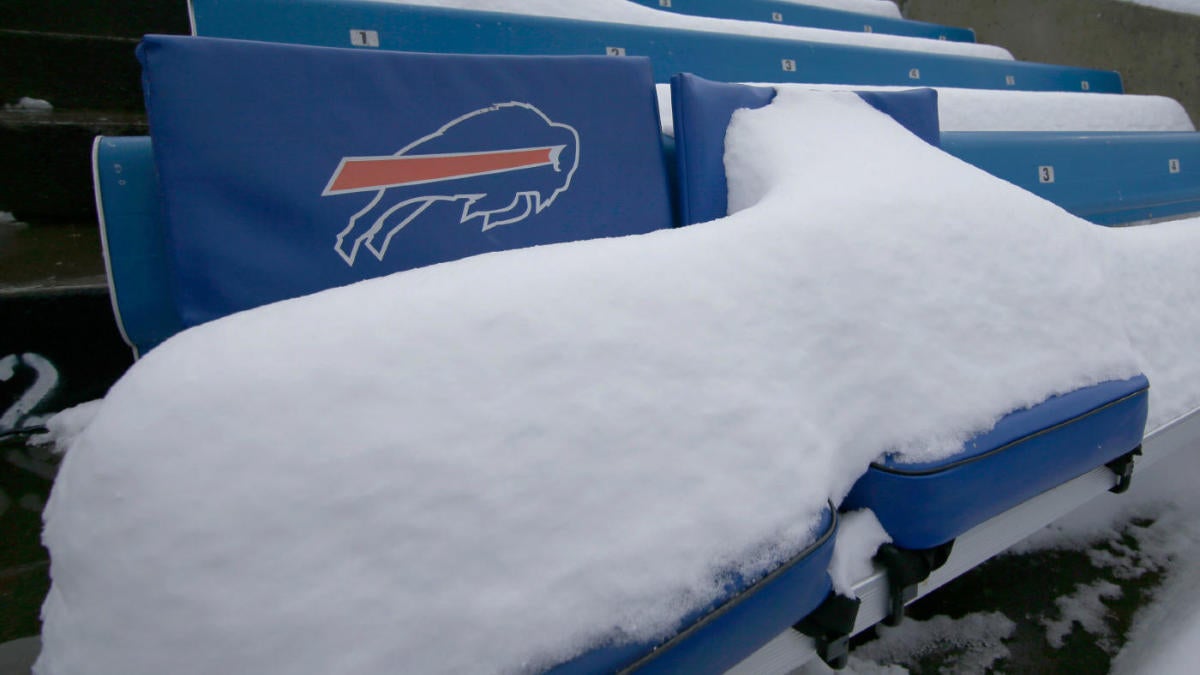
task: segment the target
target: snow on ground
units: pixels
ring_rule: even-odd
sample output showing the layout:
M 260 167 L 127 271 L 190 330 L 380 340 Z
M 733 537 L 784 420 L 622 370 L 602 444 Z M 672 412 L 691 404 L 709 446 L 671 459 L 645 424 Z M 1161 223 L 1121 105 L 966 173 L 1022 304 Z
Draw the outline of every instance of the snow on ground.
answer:
M 897 5 L 890 0 L 778 0 L 785 3 L 824 7 L 841 10 L 875 15 L 893 18 L 901 18 L 901 14 Z
M 36 112 L 48 112 L 53 110 L 53 105 L 47 100 L 29 97 L 21 97 L 16 104 L 5 104 L 3 108 L 7 111 Z
M 412 672 L 513 672 L 540 668 L 602 642 L 659 637 L 716 595 L 729 571 L 755 575 L 803 547 L 827 498 L 837 502 L 873 458 L 890 449 L 916 459 L 943 456 L 1011 410 L 1096 381 L 1131 375 L 1139 364 L 1111 301 L 1097 228 L 926 145 L 851 94 L 787 90 L 767 109 L 737 112 L 728 134 L 731 217 L 681 230 L 492 254 L 395 275 L 241 313 L 182 333 L 144 357 L 115 385 L 68 451 L 45 514 L 54 583 L 46 602 L 40 672 L 382 672 L 402 663 Z
M 1151 551 L 1169 571 L 1167 581 L 1157 592 L 1155 602 L 1140 609 L 1129 641 L 1113 662 L 1113 675 L 1139 675 L 1146 672 L 1161 675 L 1189 675 L 1196 670 L 1196 655 L 1200 648 L 1200 569 L 1194 563 L 1200 555 L 1200 504 L 1194 499 L 1184 502 L 1171 504 L 1159 517 L 1156 530 L 1170 534 L 1156 541 L 1157 547 Z M 1198 463 L 1193 461 L 1187 478 L 1194 483 Z
M 1078 626 L 1098 639 L 1101 646 L 1106 652 L 1111 650 L 1111 633 L 1105 621 L 1107 609 L 1101 600 L 1121 598 L 1122 591 L 1120 587 L 1106 580 L 1100 580 L 1091 584 L 1078 584 L 1074 593 L 1056 598 L 1055 603 L 1060 613 L 1059 619 L 1044 619 L 1047 643 L 1056 648 L 1061 648 L 1064 644 L 1065 638 Z
M 1011 52 L 997 46 L 890 35 L 878 33 L 859 33 L 761 22 L 720 19 L 686 15 L 654 9 L 624 0 L 375 0 L 380 2 L 514 13 L 704 31 L 858 46 L 967 56 L 992 59 L 1012 60 Z
M 1123 1 L 1181 13 L 1200 15 L 1200 0 L 1123 0 Z
M 1009 655 L 1009 650 L 1002 642 L 1015 632 L 1016 625 L 1011 619 L 998 612 L 970 614 L 959 619 L 938 616 L 926 621 L 907 619 L 898 627 L 878 626 L 879 638 L 857 648 L 852 652 L 847 668 L 838 672 L 828 668 L 818 659 L 812 660 L 799 671 L 803 675 L 831 675 L 836 672 L 846 675 L 906 675 L 922 657 L 932 652 L 941 652 L 951 649 L 958 654 L 939 671 L 945 673 L 985 673 L 995 663 Z
M 1136 578 L 1149 572 L 1166 572 L 1166 581 L 1155 592 L 1155 601 L 1140 608 L 1127 641 L 1112 662 L 1113 675 L 1189 675 L 1195 671 L 1195 655 L 1200 649 L 1200 570 L 1194 563 L 1200 556 L 1200 495 L 1195 488 L 1195 477 L 1200 474 L 1200 448 L 1186 448 L 1136 474 L 1131 491 L 1119 499 L 1104 496 L 1047 527 L 1013 549 L 1015 553 L 1057 548 L 1087 550 L 1094 566 L 1110 568 L 1117 579 Z M 1126 528 L 1126 524 L 1137 517 L 1154 523 L 1146 527 Z M 1106 540 L 1113 551 L 1095 550 L 1094 544 Z M 1133 545 L 1121 544 L 1122 533 L 1135 539 Z M 1137 229 L 1151 234 L 1160 224 Z M 1191 228 L 1200 230 L 1200 218 L 1190 221 Z
M 943 131 L 1194 131 L 1194 126 L 1185 109 L 1176 101 L 1167 97 L 1157 96 L 1052 92 L 1029 92 L 982 90 L 938 87 L 939 123 Z M 669 84 L 659 84 L 657 90 L 661 121 L 665 135 L 673 135 L 672 105 Z M 759 84 L 780 88 L 791 87 L 825 91 L 848 90 L 902 90 L 910 87 L 860 86 L 804 84 Z

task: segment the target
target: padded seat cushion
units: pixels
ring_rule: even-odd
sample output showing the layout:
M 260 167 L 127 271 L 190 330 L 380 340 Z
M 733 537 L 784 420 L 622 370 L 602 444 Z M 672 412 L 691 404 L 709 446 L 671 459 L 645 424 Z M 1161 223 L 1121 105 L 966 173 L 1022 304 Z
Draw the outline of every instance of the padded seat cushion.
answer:
M 634 670 L 640 673 L 723 673 L 816 609 L 830 592 L 832 585 L 827 572 L 832 555 L 838 527 L 837 513 L 829 507 L 822 514 L 811 542 L 806 548 L 763 578 L 751 583 L 739 577 L 726 584 L 727 594 L 708 608 L 685 620 L 680 631 L 661 644 L 629 644 L 595 649 L 548 671 L 549 675 L 576 675 Z
M 1038 405 L 1006 415 L 992 429 L 968 441 L 958 453 L 937 461 L 906 464 L 891 456 L 875 463 L 856 483 L 842 505 L 842 510 L 872 509 L 897 546 L 913 549 L 930 548 L 954 539 L 972 527 L 1028 499 L 1132 451 L 1141 444 L 1147 414 L 1148 380 L 1142 375 L 1126 380 L 1106 382 L 1051 398 Z

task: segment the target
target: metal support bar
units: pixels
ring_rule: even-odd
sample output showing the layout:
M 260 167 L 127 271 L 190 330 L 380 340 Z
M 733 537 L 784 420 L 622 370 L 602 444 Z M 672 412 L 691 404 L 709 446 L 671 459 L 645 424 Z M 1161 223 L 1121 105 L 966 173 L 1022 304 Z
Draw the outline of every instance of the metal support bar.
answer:
M 926 595 L 1058 519 L 1118 486 L 1121 482 L 1107 466 L 1098 468 L 1033 498 L 973 528 L 956 539 L 954 548 L 944 565 L 931 572 L 928 578 L 917 584 L 915 600 Z M 788 675 L 818 654 L 815 640 L 792 629 L 781 634 L 728 672 L 733 675 Z M 1154 430 L 1143 439 L 1141 459 L 1132 466 L 1132 474 L 1140 473 L 1159 461 L 1187 447 L 1200 452 L 1200 408 Z M 852 636 L 883 621 L 892 610 L 887 574 L 882 565 L 876 564 L 874 572 L 854 585 L 853 590 L 860 602 Z

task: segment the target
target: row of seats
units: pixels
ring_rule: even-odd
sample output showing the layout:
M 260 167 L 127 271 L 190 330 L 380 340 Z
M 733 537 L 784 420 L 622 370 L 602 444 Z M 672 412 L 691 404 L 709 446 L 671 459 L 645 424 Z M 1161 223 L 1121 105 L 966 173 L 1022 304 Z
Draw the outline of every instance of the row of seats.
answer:
M 771 0 L 631 0 L 647 7 L 697 16 L 767 22 L 837 30 L 898 35 L 952 41 L 975 42 L 974 30 L 968 29 L 823 7 Z
M 196 35 L 341 47 L 445 53 L 497 54 L 634 55 L 650 57 L 657 82 L 665 82 L 675 73 L 686 72 L 721 81 L 791 82 L 953 87 L 1039 91 L 1082 91 L 1122 93 L 1121 77 L 1115 72 L 1017 61 L 730 34 L 562 18 L 354 0 L 248 0 L 233 5 L 215 0 L 190 0 L 193 26 Z
M 141 352 L 179 330 L 262 304 L 364 279 L 488 251 L 654 231 L 687 223 L 724 215 L 725 176 L 722 161 L 725 128 L 735 108 L 768 105 L 774 89 L 714 82 L 685 74 L 672 79 L 675 154 L 663 153 L 651 62 L 643 58 L 440 55 L 366 49 L 341 49 L 202 37 L 148 37 L 140 48 L 152 138 L 100 138 L 95 145 L 96 185 L 114 305 L 125 333 Z M 861 479 L 843 505 L 830 506 L 803 552 L 762 579 L 734 579 L 725 597 L 691 618 L 675 636 L 662 643 L 600 647 L 554 669 L 560 673 L 610 672 L 631 667 L 646 672 L 721 672 L 795 624 L 818 636 L 831 663 L 840 663 L 847 628 L 821 618 L 836 600 L 826 571 L 837 535 L 837 508 L 872 508 L 893 537 L 895 556 L 936 560 L 961 533 L 1035 494 L 1106 463 L 1123 474 L 1143 437 L 1148 382 L 1141 376 L 1074 391 L 1011 415 L 943 461 L 901 466 L 882 459 Z M 941 143 L 935 91 L 923 90 L 859 94 L 931 144 Z M 914 580 L 896 587 L 897 615 Z

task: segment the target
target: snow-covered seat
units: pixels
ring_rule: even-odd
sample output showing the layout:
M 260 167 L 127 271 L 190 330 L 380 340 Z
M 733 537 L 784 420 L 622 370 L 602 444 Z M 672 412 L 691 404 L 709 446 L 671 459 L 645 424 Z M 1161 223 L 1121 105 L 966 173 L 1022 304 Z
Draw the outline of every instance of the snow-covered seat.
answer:
M 847 31 L 890 34 L 933 39 L 971 42 L 975 42 L 975 32 L 970 29 L 909 20 L 896 16 L 869 14 L 830 7 L 769 0 L 632 0 L 639 4 L 658 9 L 709 17 L 769 22 Z
M 98 138 L 95 148 L 97 185 L 115 304 L 138 323 L 141 340 L 162 340 L 176 330 L 271 301 L 387 273 L 490 251 L 586 238 L 647 232 L 671 226 L 670 200 L 649 66 L 645 60 L 592 57 L 491 57 L 372 52 L 192 37 L 150 36 L 140 47 L 153 138 Z M 721 672 L 805 617 L 830 593 L 828 572 L 839 519 L 830 505 L 795 555 L 760 578 L 730 578 L 725 595 L 685 620 L 678 633 L 658 643 L 602 647 L 557 666 L 556 673 L 593 673 L 633 667 L 648 672 Z
M 934 130 L 917 134 L 952 155 L 1058 205 L 1072 213 L 1097 224 L 1110 225 L 1175 217 L 1200 211 L 1200 134 L 1192 131 L 959 131 L 938 133 L 936 108 L 927 114 Z M 721 145 L 709 148 L 696 140 L 710 134 L 709 126 L 727 124 L 733 107 L 761 107 L 773 98 L 775 89 L 709 82 L 691 75 L 682 75 L 671 96 L 684 100 L 690 108 L 676 124 L 700 125 L 684 143 L 677 144 L 677 151 L 691 154 L 681 164 L 681 223 L 688 224 L 726 215 Z M 859 92 L 878 106 L 880 94 L 895 90 Z M 1076 94 L 1082 104 L 1089 96 Z
M 925 550 L 946 545 L 962 533 L 1025 500 L 1077 476 L 1109 463 L 1118 474 L 1125 474 L 1141 442 L 1147 414 L 1147 379 L 1140 375 L 1127 380 L 1109 381 L 1072 391 L 1003 417 L 993 429 L 966 442 L 960 451 L 932 462 L 907 465 L 887 456 L 875 463 L 853 488 L 841 507 L 848 510 L 871 507 L 899 549 Z M 764 107 L 774 98 L 773 88 L 710 82 L 693 76 L 679 75 L 672 81 L 672 92 L 680 211 L 685 225 L 725 216 L 727 188 L 723 163 L 725 130 L 735 109 Z M 938 144 L 936 92 L 929 89 L 903 92 L 872 92 L 859 95 L 928 142 Z
M 841 506 L 849 510 L 871 507 L 897 546 L 909 549 L 928 549 L 943 545 L 982 522 L 1065 481 L 1125 456 L 1140 446 L 1146 421 L 1149 383 L 1143 375 L 1125 380 L 1109 381 L 1050 398 L 1040 404 L 1005 415 L 992 429 L 965 442 L 960 452 L 934 462 L 902 462 L 889 455 L 879 460 L 858 480 Z
M 692 72 L 705 77 L 729 81 L 782 81 L 888 85 L 945 86 L 992 89 L 1123 92 L 1120 76 L 1116 72 L 1010 60 L 1009 53 L 987 45 L 761 24 L 760 35 L 734 34 L 712 23 L 701 29 L 695 22 L 720 21 L 655 11 L 618 0 L 539 5 L 548 16 L 439 7 L 426 0 L 414 4 L 374 2 L 369 0 L 244 0 L 234 3 L 211 0 L 190 0 L 192 23 L 195 35 L 320 45 L 446 53 L 504 54 L 633 55 L 650 57 L 657 81 L 664 82 L 677 72 Z M 472 6 L 514 8 L 521 4 L 478 0 Z M 743 21 L 738 31 L 744 32 L 757 25 Z

